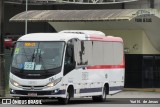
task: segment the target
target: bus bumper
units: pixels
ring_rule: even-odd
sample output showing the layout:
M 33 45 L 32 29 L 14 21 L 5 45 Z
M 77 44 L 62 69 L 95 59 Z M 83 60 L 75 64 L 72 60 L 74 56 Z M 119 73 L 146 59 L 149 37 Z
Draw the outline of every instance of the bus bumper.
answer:
M 50 97 L 59 98 L 57 97 L 65 98 L 66 96 L 66 91 L 65 90 L 61 90 L 55 89 L 57 90 L 53 90 L 45 91 L 47 90 L 43 91 L 45 90 L 39 91 L 32 90 L 34 91 L 27 90 L 29 91 L 25 90 L 16 90 L 10 89 L 10 96 L 15 97 Z

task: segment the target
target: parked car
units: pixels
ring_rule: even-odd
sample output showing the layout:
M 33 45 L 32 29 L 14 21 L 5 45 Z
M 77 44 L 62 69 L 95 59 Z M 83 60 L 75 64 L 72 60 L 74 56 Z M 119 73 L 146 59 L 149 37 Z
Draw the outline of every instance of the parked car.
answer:
M 12 46 L 13 42 L 12 39 L 8 38 L 5 38 L 4 41 L 4 48 L 7 49 L 11 48 L 13 45 Z
M 13 40 L 9 38 L 5 38 L 4 41 L 4 48 L 7 49 L 11 49 L 9 48 L 13 47 L 14 40 L 13 42 Z M 0 41 L 1 43 L 1 38 Z

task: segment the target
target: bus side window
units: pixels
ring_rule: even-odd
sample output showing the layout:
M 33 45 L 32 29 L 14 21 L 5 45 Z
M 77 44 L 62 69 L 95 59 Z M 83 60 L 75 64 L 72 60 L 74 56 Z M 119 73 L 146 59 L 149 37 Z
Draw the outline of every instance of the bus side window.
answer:
M 65 59 L 64 66 L 64 75 L 65 75 L 75 68 L 76 62 L 75 64 L 74 55 L 73 45 L 71 45 L 69 44 L 66 49 Z

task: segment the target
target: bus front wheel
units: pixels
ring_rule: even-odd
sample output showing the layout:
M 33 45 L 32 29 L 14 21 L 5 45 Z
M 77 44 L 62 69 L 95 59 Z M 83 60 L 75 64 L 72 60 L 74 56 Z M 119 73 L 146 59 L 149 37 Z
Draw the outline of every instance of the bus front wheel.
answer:
M 102 102 L 106 101 L 106 93 L 107 95 L 106 91 L 106 87 L 104 86 L 103 90 L 102 95 L 98 96 L 92 96 L 92 100 L 96 102 Z
M 58 98 L 58 102 L 61 104 L 65 104 L 63 105 L 68 104 L 70 97 L 70 95 L 68 91 L 66 97 L 67 98 Z

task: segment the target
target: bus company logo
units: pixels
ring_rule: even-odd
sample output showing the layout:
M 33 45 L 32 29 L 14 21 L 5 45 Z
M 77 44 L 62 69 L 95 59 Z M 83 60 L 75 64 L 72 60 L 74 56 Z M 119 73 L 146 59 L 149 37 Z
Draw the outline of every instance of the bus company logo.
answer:
M 105 78 L 107 79 L 108 78 L 108 74 L 105 74 Z
M 11 99 L 2 99 L 2 104 L 11 104 Z
M 88 72 L 82 72 L 82 80 L 88 80 L 89 77 Z
M 51 77 L 50 79 L 49 77 L 49 82 L 51 82 L 55 80 L 55 77 Z
M 31 86 L 31 90 L 34 90 L 34 86 Z

